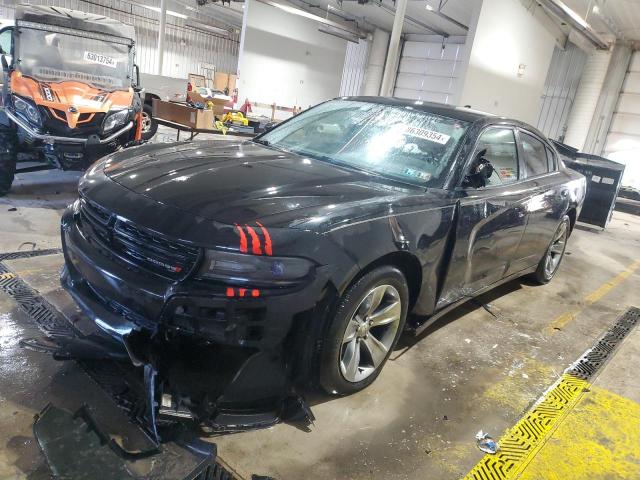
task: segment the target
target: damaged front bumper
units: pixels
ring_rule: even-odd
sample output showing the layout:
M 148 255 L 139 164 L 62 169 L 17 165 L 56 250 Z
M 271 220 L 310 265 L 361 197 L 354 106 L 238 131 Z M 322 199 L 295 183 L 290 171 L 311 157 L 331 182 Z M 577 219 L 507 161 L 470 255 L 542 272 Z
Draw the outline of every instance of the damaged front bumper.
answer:
M 168 421 L 189 421 L 206 431 L 217 432 L 266 427 L 285 419 L 311 421 L 311 414 L 293 387 L 311 376 L 312 335 L 309 330 L 319 325 L 335 294 L 328 291 L 321 267 L 305 287 L 286 292 L 263 290 L 261 297 L 227 298 L 221 286 L 210 287 L 190 280 L 173 281 L 146 274 L 127 264 L 125 259 L 106 254 L 99 244 L 83 235 L 70 208 L 62 218 L 62 238 L 65 261 L 61 282 L 88 317 L 74 325 L 84 336 L 76 342 L 83 355 L 130 360 L 139 369 L 147 391 L 148 417 L 151 429 L 156 435 L 155 425 Z

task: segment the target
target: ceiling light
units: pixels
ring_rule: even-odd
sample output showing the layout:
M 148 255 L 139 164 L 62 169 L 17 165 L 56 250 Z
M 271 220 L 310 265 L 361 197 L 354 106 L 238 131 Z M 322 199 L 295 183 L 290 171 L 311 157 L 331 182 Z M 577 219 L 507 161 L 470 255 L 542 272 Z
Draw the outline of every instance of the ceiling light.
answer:
M 435 10 L 433 9 L 435 8 L 430 5 L 428 3 L 426 6 L 426 10 L 431 11 Z
M 599 14 L 600 10 L 598 5 L 594 5 L 592 9 L 593 13 Z

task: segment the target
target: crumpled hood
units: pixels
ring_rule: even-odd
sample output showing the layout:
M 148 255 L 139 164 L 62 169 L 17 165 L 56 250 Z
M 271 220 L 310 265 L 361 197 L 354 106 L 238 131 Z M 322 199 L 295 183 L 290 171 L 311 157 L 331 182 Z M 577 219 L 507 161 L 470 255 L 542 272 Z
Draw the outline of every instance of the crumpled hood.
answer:
M 247 223 L 257 220 L 270 225 L 294 226 L 303 224 L 313 217 L 346 215 L 366 205 L 386 203 L 399 196 L 407 194 L 407 188 L 373 175 L 339 167 L 330 163 L 312 159 L 262 146 L 252 142 L 233 142 L 207 141 L 167 146 L 159 144 L 149 145 L 119 153 L 105 162 L 104 171 L 107 176 L 124 187 L 168 206 L 174 207 L 196 216 L 228 224 Z

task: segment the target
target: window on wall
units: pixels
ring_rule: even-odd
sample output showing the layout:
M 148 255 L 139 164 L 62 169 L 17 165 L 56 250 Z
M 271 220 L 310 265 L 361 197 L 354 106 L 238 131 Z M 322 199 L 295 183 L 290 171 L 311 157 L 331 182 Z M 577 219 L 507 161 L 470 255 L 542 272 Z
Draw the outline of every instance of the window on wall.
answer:
M 12 46 L 12 35 L 13 29 L 10 28 L 5 30 L 0 33 L 0 54 L 10 55 Z
M 505 185 L 517 181 L 519 177 L 518 158 L 516 143 L 513 130 L 509 128 L 490 128 L 483 133 L 480 137 L 474 155 L 485 149 L 483 157 L 490 162 L 494 169 L 493 173 L 487 180 L 486 185 L 490 186 Z
M 549 167 L 547 153 L 547 149 L 544 144 L 544 143 L 531 135 L 530 135 L 521 131 L 520 136 L 524 153 L 524 164 L 525 162 L 527 176 L 529 177 L 549 172 Z

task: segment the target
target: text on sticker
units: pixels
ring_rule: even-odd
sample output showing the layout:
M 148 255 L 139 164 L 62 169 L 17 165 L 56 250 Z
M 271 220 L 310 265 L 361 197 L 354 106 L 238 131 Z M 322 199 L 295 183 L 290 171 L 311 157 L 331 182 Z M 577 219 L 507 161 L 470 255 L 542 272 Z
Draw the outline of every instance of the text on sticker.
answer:
M 116 68 L 117 64 L 116 60 L 110 57 L 92 52 L 86 51 L 84 53 L 84 60 L 89 62 L 98 64 L 106 66 L 112 68 Z
M 418 127 L 408 126 L 404 133 L 423 139 L 445 145 L 451 137 L 448 135 L 426 129 L 420 128 Z

